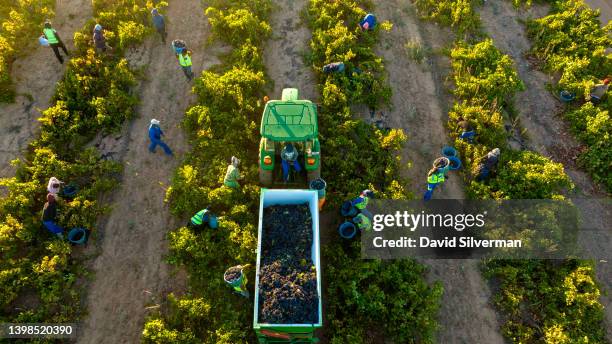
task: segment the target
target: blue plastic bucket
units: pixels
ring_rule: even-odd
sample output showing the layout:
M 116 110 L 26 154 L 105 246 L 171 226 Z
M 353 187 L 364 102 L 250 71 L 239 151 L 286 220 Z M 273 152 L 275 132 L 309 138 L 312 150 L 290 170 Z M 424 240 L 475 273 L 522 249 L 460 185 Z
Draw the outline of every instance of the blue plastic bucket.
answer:
M 352 205 L 350 201 L 346 201 L 342 204 L 341 211 L 341 215 L 345 217 L 354 217 L 358 212 L 357 208 L 356 208 Z
M 74 198 L 77 194 L 79 190 L 78 186 L 76 184 L 72 183 L 71 183 L 62 188 L 62 195 L 66 198 Z
M 559 95 L 561 100 L 564 102 L 570 102 L 574 100 L 576 95 L 574 93 L 564 90 L 562 91 L 561 91 Z
M 87 232 L 85 229 L 81 228 L 73 228 L 69 231 L 68 235 L 68 239 L 71 243 L 78 244 L 83 244 L 86 242 L 87 238 Z
M 459 158 L 455 156 L 456 157 L 449 157 L 450 164 L 449 165 L 449 169 L 452 170 L 457 170 L 461 167 L 462 163 L 460 159 Z
M 357 232 L 357 228 L 356 227 L 352 222 L 346 221 L 340 225 L 338 229 L 339 233 L 341 237 L 347 239 L 351 239 L 355 236 Z
M 326 194 L 326 183 L 323 179 L 319 178 L 312 180 L 309 184 L 309 188 L 318 192 L 318 199 L 324 199 Z
M 455 157 L 457 156 L 457 152 L 455 148 L 450 146 L 445 146 L 442 150 L 442 155 L 448 158 Z
M 218 227 L 218 220 L 216 215 L 210 215 L 208 222 L 208 224 L 211 229 L 217 229 Z

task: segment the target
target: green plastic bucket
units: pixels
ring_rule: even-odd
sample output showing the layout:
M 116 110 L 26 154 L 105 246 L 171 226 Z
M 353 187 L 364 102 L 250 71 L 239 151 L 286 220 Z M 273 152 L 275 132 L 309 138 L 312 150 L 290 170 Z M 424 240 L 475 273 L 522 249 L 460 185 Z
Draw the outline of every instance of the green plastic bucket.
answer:
M 325 199 L 326 193 L 326 183 L 323 179 L 319 178 L 312 180 L 309 184 L 309 189 L 317 191 L 318 195 L 318 199 Z
M 240 276 L 237 278 L 230 280 L 228 280 L 228 274 L 229 268 L 224 274 L 224 281 L 236 290 L 241 290 L 241 286 L 244 284 L 242 283 L 246 284 L 245 281 L 245 277 L 243 272 L 241 268 L 240 272 Z

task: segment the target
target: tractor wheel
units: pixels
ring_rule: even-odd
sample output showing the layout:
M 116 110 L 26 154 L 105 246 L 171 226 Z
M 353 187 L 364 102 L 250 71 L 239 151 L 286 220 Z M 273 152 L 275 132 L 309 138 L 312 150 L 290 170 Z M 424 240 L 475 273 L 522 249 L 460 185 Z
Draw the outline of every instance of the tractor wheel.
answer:
M 269 170 L 264 170 L 260 168 L 259 171 L 259 175 L 260 183 L 264 186 L 269 186 L 272 184 L 273 180 L 273 172 L 272 170 L 268 171 Z

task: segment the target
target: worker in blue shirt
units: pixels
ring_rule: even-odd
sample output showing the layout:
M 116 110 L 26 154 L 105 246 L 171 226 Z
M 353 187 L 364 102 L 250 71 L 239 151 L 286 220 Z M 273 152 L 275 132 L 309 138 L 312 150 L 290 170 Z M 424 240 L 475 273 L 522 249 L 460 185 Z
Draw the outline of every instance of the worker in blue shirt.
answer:
M 373 14 L 369 13 L 359 22 L 359 26 L 362 31 L 370 30 L 374 30 L 374 29 L 376 25 L 376 18 Z
M 149 146 L 149 151 L 154 153 L 157 145 L 161 146 L 166 154 L 172 156 L 173 154 L 172 150 L 168 147 L 169 146 L 160 139 L 164 134 L 159 125 L 160 123 L 157 119 L 152 119 L 150 123 L 149 130 L 149 136 L 151 143 Z
M 163 43 L 167 42 L 166 41 L 167 34 L 165 26 L 165 21 L 164 16 L 159 13 L 157 8 L 153 8 L 151 12 L 153 25 L 157 31 L 160 35 Z

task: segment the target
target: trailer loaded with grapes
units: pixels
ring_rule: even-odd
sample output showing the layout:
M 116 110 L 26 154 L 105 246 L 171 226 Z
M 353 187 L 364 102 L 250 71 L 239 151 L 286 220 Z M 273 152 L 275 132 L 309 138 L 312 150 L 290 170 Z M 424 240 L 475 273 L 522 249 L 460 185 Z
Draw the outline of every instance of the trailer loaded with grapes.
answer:
M 255 285 L 254 319 L 252 323 L 260 343 L 311 343 L 319 341 L 315 336 L 315 330 L 322 327 L 322 311 L 318 211 L 318 195 L 316 191 L 308 190 L 299 190 L 263 189 L 260 200 L 257 265 Z

